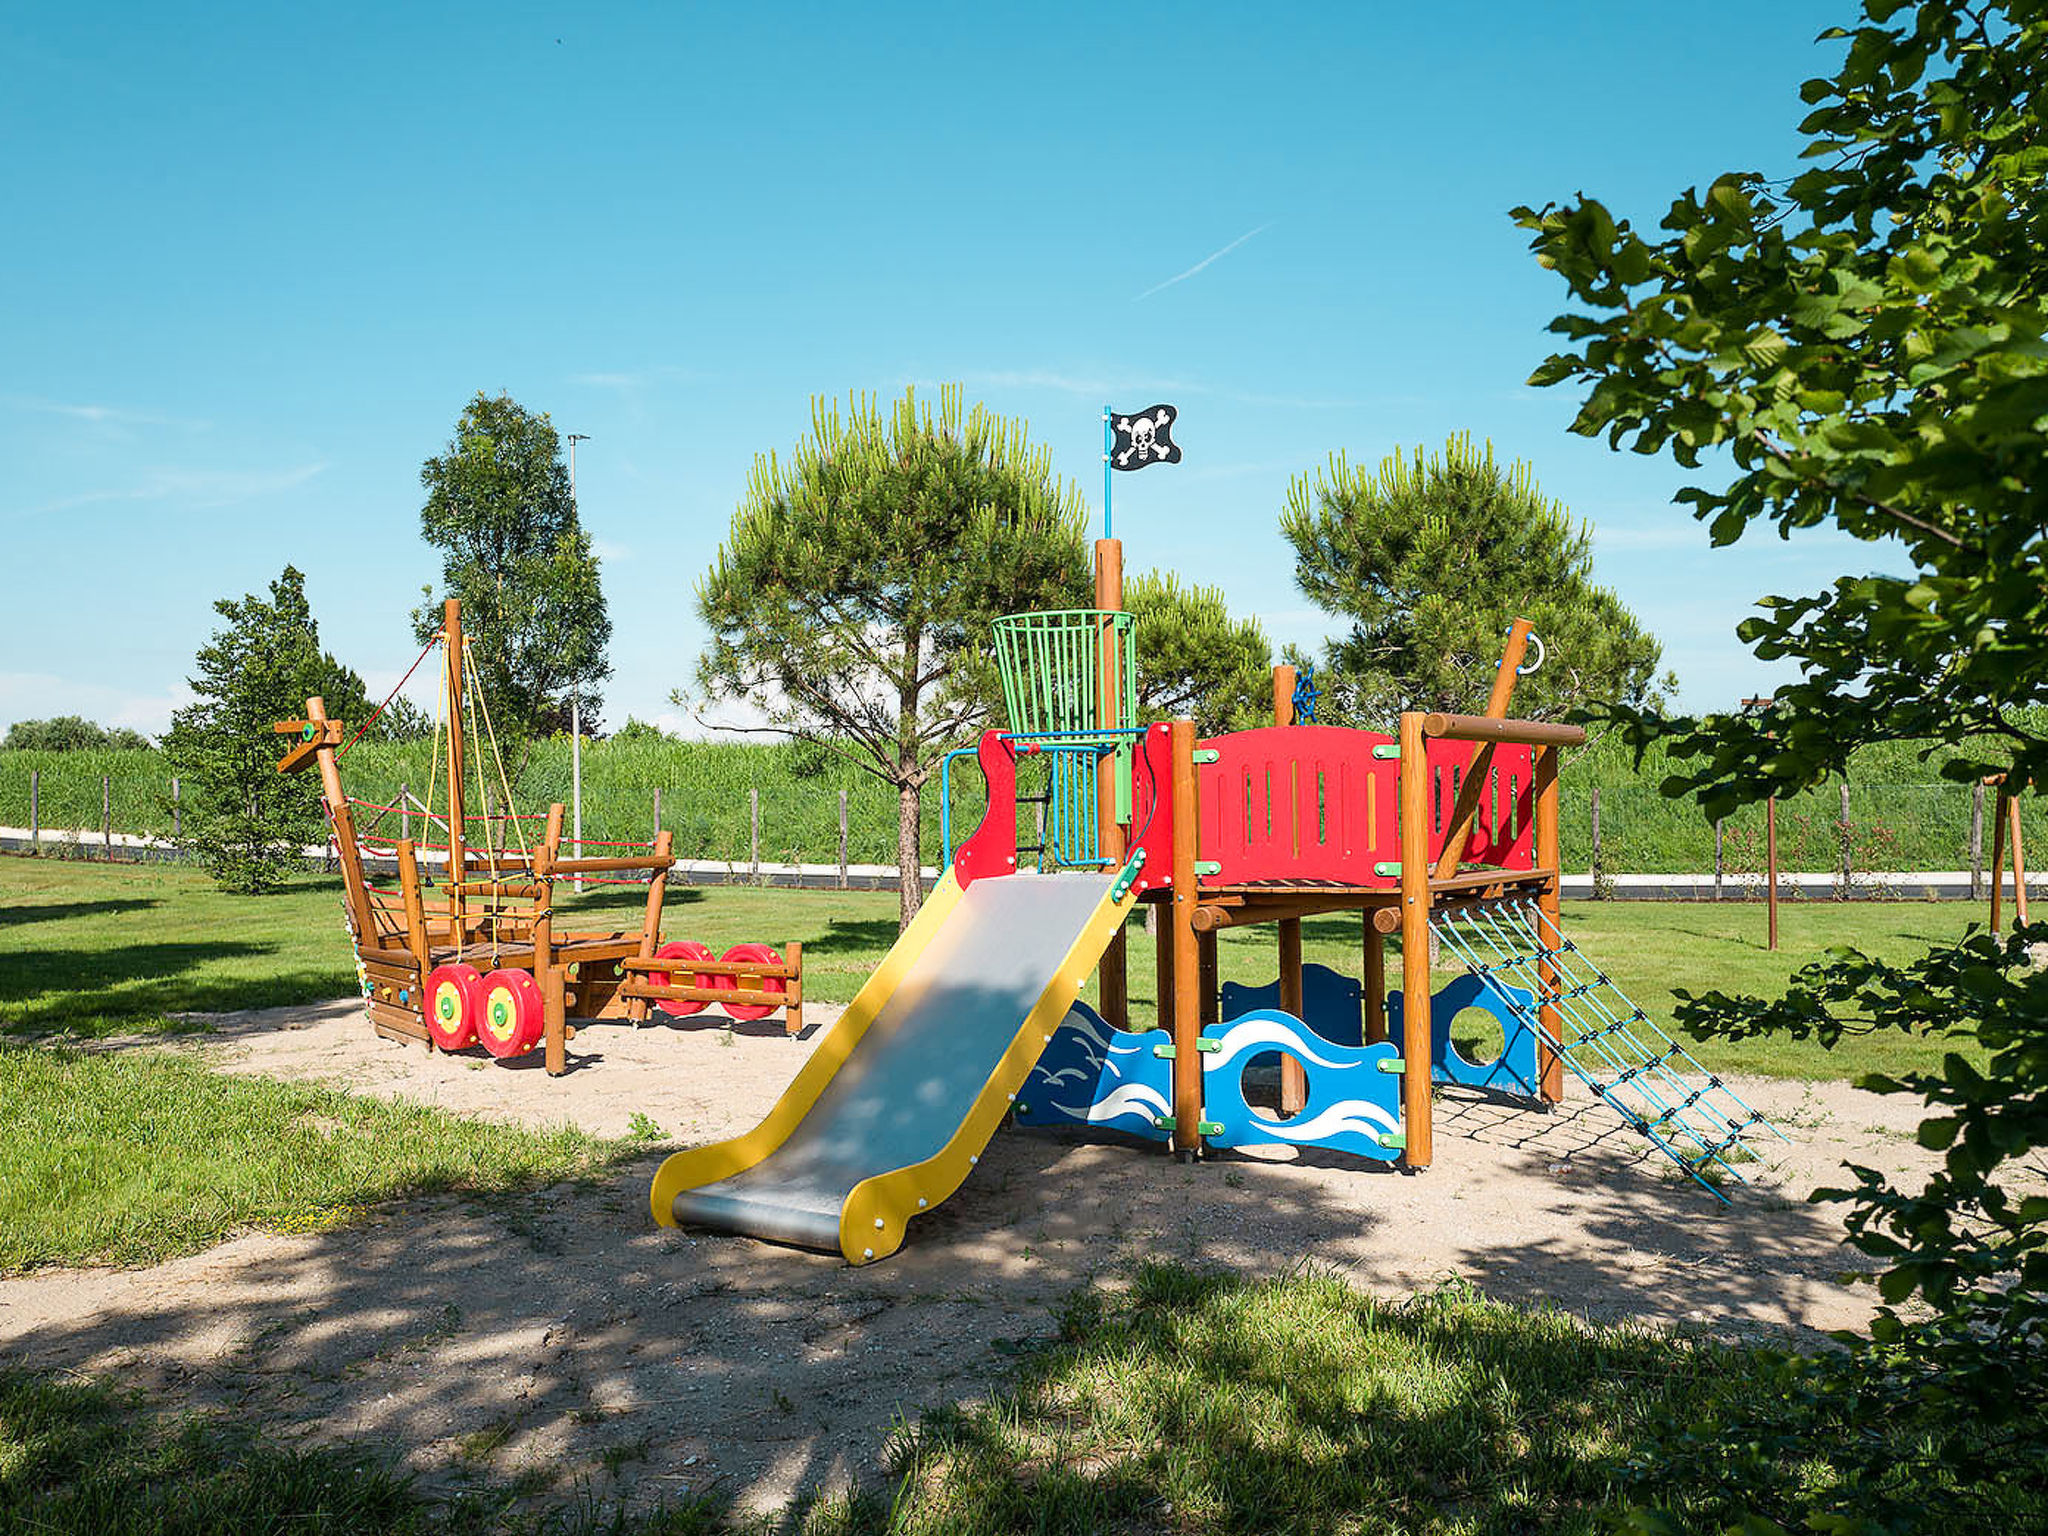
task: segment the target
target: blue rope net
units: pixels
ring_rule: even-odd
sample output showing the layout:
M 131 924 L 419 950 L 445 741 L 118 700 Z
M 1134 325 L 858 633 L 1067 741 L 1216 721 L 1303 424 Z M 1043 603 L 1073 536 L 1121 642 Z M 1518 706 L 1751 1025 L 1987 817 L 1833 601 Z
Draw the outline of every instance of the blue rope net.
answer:
M 1756 1157 L 1744 1139 L 1761 1130 L 1786 1142 L 1788 1138 L 1660 1028 L 1572 940 L 1565 938 L 1536 901 L 1483 904 L 1434 914 L 1431 926 L 1445 946 L 1476 974 L 1506 981 L 1532 995 L 1532 1003 L 1515 1006 L 1522 1027 L 1537 1031 L 1539 1010 L 1547 1002 L 1558 1010 L 1561 1062 L 1589 1089 L 1718 1199 L 1727 1199 L 1707 1175 L 1717 1171 L 1749 1183 L 1740 1163 Z

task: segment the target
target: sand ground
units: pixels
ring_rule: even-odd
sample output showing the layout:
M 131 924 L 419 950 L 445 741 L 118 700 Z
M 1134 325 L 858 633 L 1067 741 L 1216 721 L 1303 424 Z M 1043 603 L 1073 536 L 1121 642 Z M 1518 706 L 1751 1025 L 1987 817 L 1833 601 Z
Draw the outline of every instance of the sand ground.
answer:
M 1181 1166 L 1154 1148 L 1006 1129 L 958 1196 L 915 1224 L 901 1253 L 869 1269 L 741 1238 L 656 1229 L 645 1198 L 660 1151 L 616 1169 L 597 1190 L 563 1187 L 509 1203 L 436 1198 L 382 1208 L 369 1225 L 316 1235 L 247 1234 L 195 1256 L 142 1270 L 40 1271 L 0 1282 L 0 1361 L 136 1384 L 169 1403 L 257 1415 L 284 1439 L 357 1441 L 395 1452 L 431 1486 L 546 1469 L 562 1486 L 635 1499 L 717 1486 L 756 1508 L 874 1475 L 891 1430 L 925 1405 L 976 1398 L 999 1386 L 1019 1345 L 1050 1336 L 1061 1297 L 1161 1256 L 1264 1277 L 1307 1261 L 1340 1268 L 1360 1287 L 1396 1295 L 1457 1275 L 1504 1299 L 1551 1299 L 1582 1315 L 1687 1324 L 1731 1337 L 1860 1325 L 1874 1302 L 1833 1208 L 1805 1203 L 1849 1161 L 1901 1171 L 1932 1165 L 1910 1138 L 1920 1107 L 1833 1085 L 1746 1080 L 1734 1086 L 1792 1137 L 1725 1207 L 1664 1163 L 1581 1089 L 1548 1116 L 1447 1092 L 1439 1096 L 1435 1167 L 1415 1176 L 1331 1154 L 1218 1155 Z M 221 1017 L 215 1033 L 174 1044 L 225 1071 L 326 1080 L 504 1121 L 565 1122 L 614 1136 L 645 1114 L 679 1146 L 716 1140 L 754 1124 L 793 1074 L 816 1039 L 786 1040 L 779 1025 L 589 1026 L 569 1075 L 398 1045 L 372 1036 L 355 1005 L 338 1004 Z

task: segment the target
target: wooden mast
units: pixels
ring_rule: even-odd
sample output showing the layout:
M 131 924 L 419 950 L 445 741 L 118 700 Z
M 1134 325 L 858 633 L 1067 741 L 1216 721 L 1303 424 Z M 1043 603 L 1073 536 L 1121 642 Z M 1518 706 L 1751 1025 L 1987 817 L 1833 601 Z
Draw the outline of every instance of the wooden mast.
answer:
M 459 957 L 468 940 L 463 886 L 465 879 L 464 732 L 462 714 L 464 653 L 459 600 L 451 597 L 444 602 L 444 701 L 448 727 L 447 768 L 449 779 L 448 822 L 449 860 L 447 874 L 453 936 Z

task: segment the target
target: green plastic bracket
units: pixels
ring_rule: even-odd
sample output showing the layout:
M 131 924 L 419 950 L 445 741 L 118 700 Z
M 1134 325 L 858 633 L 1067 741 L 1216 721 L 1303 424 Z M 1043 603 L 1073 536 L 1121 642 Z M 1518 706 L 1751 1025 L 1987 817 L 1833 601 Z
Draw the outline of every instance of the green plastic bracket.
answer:
M 1197 1041 L 1197 1052 L 1202 1053 L 1220 1053 L 1223 1044 L 1220 1040 L 1204 1038 Z
M 1174 1059 L 1176 1055 L 1176 1047 L 1170 1042 L 1156 1043 L 1152 1048 L 1153 1055 L 1159 1059 Z
M 1221 1122 L 1198 1121 L 1197 1129 L 1198 1135 L 1205 1137 L 1215 1136 L 1224 1133 L 1225 1127 Z
M 1220 874 L 1222 866 L 1218 861 L 1208 860 L 1197 860 L 1194 865 L 1194 869 L 1197 876 L 1212 876 Z
M 1383 760 L 1398 759 L 1400 755 L 1400 749 L 1398 744 L 1391 743 L 1375 744 L 1372 750 L 1372 756 L 1376 759 Z
M 1387 877 L 1398 877 L 1402 871 L 1400 863 L 1393 861 L 1379 861 L 1374 864 L 1373 869 L 1376 876 Z
M 1171 1132 L 1176 1129 L 1176 1119 L 1173 1115 L 1154 1116 L 1155 1128 Z
M 1383 1133 L 1377 1137 L 1378 1144 L 1384 1148 L 1391 1149 L 1405 1149 L 1407 1142 L 1406 1133 L 1396 1132 Z
M 1377 1062 L 1377 1070 L 1383 1074 L 1396 1075 L 1401 1075 L 1405 1073 L 1405 1060 L 1399 1057 L 1384 1058 Z
M 1110 895 L 1112 901 L 1120 902 L 1131 888 L 1145 861 L 1145 849 L 1139 848 L 1112 884 Z
M 1216 749 L 1197 749 L 1192 752 L 1191 759 L 1194 764 L 1201 765 L 1212 764 L 1220 761 L 1220 751 Z

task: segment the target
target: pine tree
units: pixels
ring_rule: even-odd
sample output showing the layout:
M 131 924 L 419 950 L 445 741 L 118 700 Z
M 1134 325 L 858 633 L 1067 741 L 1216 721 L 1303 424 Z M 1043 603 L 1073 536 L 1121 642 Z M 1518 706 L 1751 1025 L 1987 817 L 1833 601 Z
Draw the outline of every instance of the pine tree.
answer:
M 1190 716 L 1208 734 L 1271 724 L 1271 647 L 1257 619 L 1233 619 L 1221 589 L 1182 583 L 1170 572 L 1151 571 L 1133 580 L 1124 591 L 1124 607 L 1135 616 L 1133 642 L 1136 659 L 1138 707 L 1144 721 Z
M 936 412 L 909 390 L 889 411 L 856 397 L 845 416 L 822 400 L 813 403 L 813 431 L 786 462 L 771 454 L 756 459 L 743 501 L 697 599 L 712 639 L 699 664 L 699 683 L 709 697 L 739 700 L 765 714 L 771 730 L 839 756 L 890 784 L 898 794 L 900 917 L 906 925 L 920 904 L 920 795 L 941 753 L 987 722 L 1000 696 L 993 668 L 992 620 L 1006 613 L 1082 605 L 1088 588 L 1085 511 L 1077 488 L 1056 480 L 1047 450 L 1029 445 L 1024 424 L 963 407 L 959 387 L 948 386 Z
M 214 604 L 225 624 L 197 654 L 193 703 L 176 712 L 162 744 L 169 768 L 181 780 L 182 841 L 222 887 L 250 894 L 273 890 L 299 862 L 304 845 L 324 843 L 327 833 L 316 782 L 309 774 L 280 775 L 275 768 L 284 746 L 271 727 L 278 720 L 302 716 L 308 696 L 322 696 L 331 716 L 356 724 L 371 710 L 361 678 L 322 650 L 300 571 L 288 565 L 264 598 L 252 594 Z
M 1369 473 L 1334 455 L 1326 469 L 1293 481 L 1280 528 L 1295 548 L 1297 585 L 1319 606 L 1350 623 L 1350 631 L 1329 642 L 1321 678 L 1332 723 L 1379 725 L 1402 708 L 1473 712 L 1483 707 L 1509 626 L 1516 617 L 1529 618 L 1547 652 L 1545 664 L 1518 685 L 1513 710 L 1523 718 L 1547 719 L 1595 703 L 1650 704 L 1673 682 L 1655 678 L 1661 647 L 1611 591 L 1593 582 L 1590 536 L 1559 502 L 1543 496 L 1525 462 L 1501 469 L 1489 444 L 1477 450 L 1468 434 L 1450 438 L 1441 454 L 1395 452 Z

